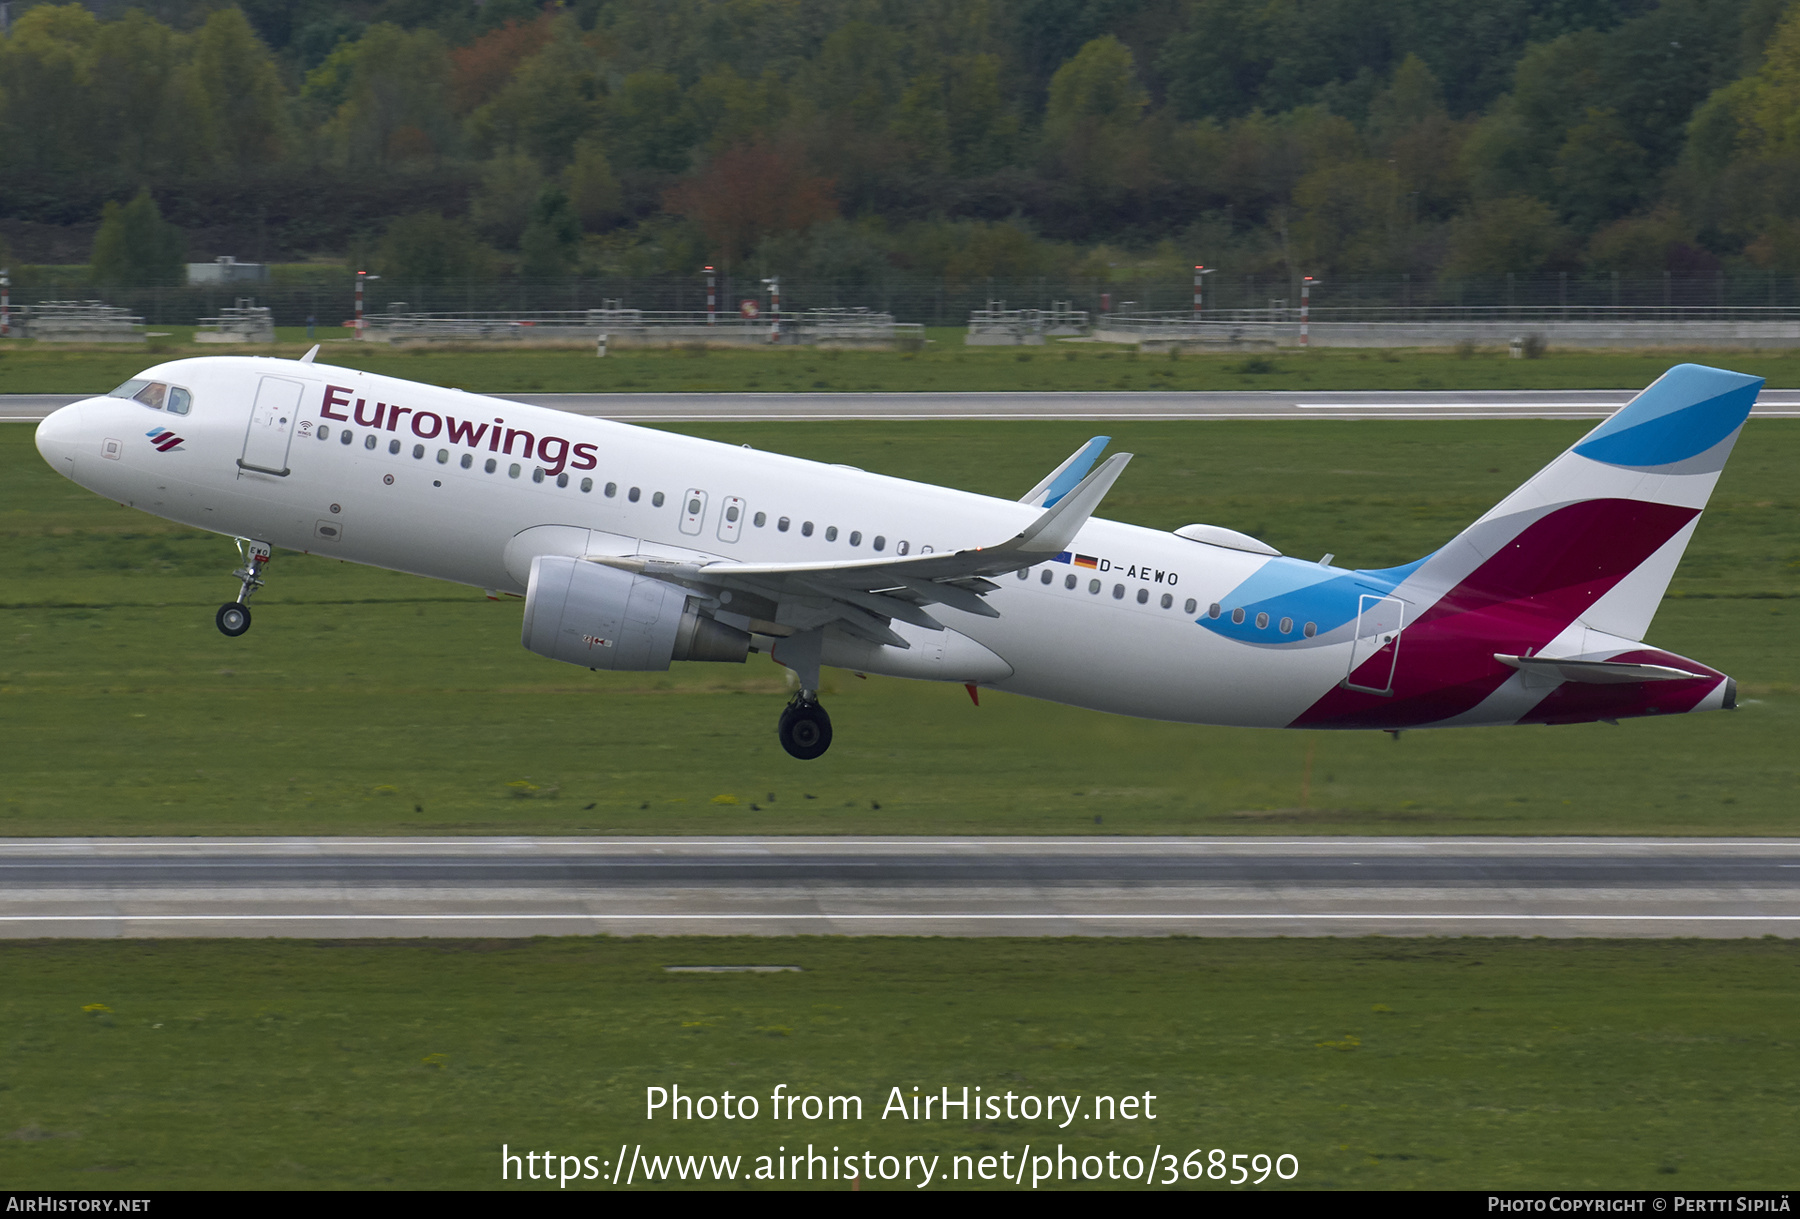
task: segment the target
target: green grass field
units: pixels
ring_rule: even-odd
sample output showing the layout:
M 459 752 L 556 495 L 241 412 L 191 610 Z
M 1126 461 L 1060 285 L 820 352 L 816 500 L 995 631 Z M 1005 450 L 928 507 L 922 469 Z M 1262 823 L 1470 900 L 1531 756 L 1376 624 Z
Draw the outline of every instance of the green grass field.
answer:
M 990 693 L 976 709 L 961 689 L 828 672 L 825 694 L 838 739 L 824 760 L 798 764 L 779 750 L 772 724 L 785 696 L 784 671 L 758 656 L 745 666 L 678 665 L 668 674 L 591 674 L 521 650 L 518 602 L 488 603 L 475 591 L 311 557 L 278 555 L 251 634 L 228 641 L 212 627 L 213 610 L 234 591 L 230 542 L 117 506 L 55 476 L 35 453 L 27 424 L 0 428 L 0 627 L 1 835 L 111 834 L 824 832 L 1789 834 L 1799 831 L 1800 655 L 1793 646 L 1800 553 L 1793 470 L 1800 461 L 1800 424 L 1760 420 L 1749 426 L 1649 638 L 1735 675 L 1746 705 L 1738 712 L 1606 725 L 1376 734 L 1231 730 L 1136 721 Z M 1401 563 L 1438 546 L 1585 430 L 1580 422 L 1121 423 L 1114 447 L 1140 453 L 1104 513 L 1162 529 L 1201 519 L 1247 530 L 1290 552 L 1363 567 Z M 1083 424 L 711 424 L 705 435 L 1015 497 L 1090 434 Z
M 500 1145 L 614 1159 L 622 1143 L 647 1153 L 744 1156 L 817 1148 L 942 1157 L 1065 1150 L 1078 1156 L 1200 1150 L 1297 1156 L 1301 1189 L 1773 1189 L 1790 1182 L 1794 1123 L 1792 986 L 1800 948 L 1794 941 L 645 939 L 641 940 L 1 942 L 0 1179 L 18 1189 L 287 1188 L 499 1188 Z M 907 1121 L 878 1117 L 890 1091 L 966 1086 L 994 1094 L 1154 1095 L 1155 1121 Z M 646 1088 L 678 1084 L 689 1093 L 759 1096 L 758 1121 L 645 1121 Z M 778 1083 L 799 1094 L 860 1095 L 863 1121 L 772 1121 L 766 1099 Z M 667 964 L 797 964 L 801 974 L 667 974 Z
M 341 340 L 341 331 L 319 332 L 326 341 L 319 360 L 415 380 L 485 392 L 739 391 L 793 393 L 836 391 L 907 391 L 1511 389 L 1640 388 L 1683 359 L 1715 364 L 1767 377 L 1772 387 L 1800 387 L 1800 352 L 1555 351 L 1537 360 L 1515 360 L 1493 348 L 1466 357 L 1444 350 L 1366 351 L 1327 349 L 1246 355 L 1141 354 L 1129 348 L 1083 343 L 1055 343 L 1036 348 L 966 348 L 960 330 L 943 329 L 921 353 L 825 351 L 809 349 L 617 349 L 602 361 L 587 349 L 399 348 Z M 0 342 L 0 393 L 105 392 L 153 363 L 195 355 L 302 354 L 308 345 L 299 331 L 282 331 L 283 342 L 268 349 L 186 343 L 191 328 L 171 328 L 171 337 L 133 345 L 79 347 L 18 341 Z

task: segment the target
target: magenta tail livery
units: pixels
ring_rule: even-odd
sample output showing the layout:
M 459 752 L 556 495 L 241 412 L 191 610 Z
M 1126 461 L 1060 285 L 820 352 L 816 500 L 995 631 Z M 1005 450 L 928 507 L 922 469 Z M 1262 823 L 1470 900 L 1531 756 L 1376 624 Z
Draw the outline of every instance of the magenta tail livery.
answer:
M 226 635 L 242 634 L 275 546 L 525 595 L 522 643 L 538 654 L 595 669 L 665 670 L 673 660 L 739 662 L 761 650 L 797 673 L 800 689 L 779 718 L 782 745 L 801 759 L 824 753 L 832 731 L 817 698 L 820 666 L 994 688 L 1115 713 L 1178 721 L 1249 726 L 1394 729 L 1454 725 L 1578 722 L 1733 707 L 1736 687 L 1723 673 L 1641 642 L 1762 383 L 1755 377 L 1693 365 L 1677 366 L 1436 553 L 1396 569 L 1348 570 L 1282 556 L 1254 538 L 1206 524 L 1166 534 L 1093 516 L 1130 459 L 1095 437 L 1016 503 L 303 361 L 220 356 L 157 365 L 108 395 L 65 406 L 39 425 L 36 443 L 54 469 L 95 492 L 167 518 L 239 539 L 240 593 L 217 617 Z

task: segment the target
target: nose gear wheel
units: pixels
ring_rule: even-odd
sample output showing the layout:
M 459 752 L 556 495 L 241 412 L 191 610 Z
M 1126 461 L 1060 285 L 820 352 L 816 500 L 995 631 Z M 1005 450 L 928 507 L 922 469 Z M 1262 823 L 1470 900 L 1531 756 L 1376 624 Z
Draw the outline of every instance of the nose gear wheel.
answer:
M 230 574 L 241 582 L 237 599 L 220 607 L 215 617 L 216 626 L 225 636 L 234 638 L 243 635 L 250 627 L 251 615 L 247 604 L 256 590 L 265 585 L 261 573 L 272 552 L 270 544 L 240 537 L 234 539 L 243 564 Z

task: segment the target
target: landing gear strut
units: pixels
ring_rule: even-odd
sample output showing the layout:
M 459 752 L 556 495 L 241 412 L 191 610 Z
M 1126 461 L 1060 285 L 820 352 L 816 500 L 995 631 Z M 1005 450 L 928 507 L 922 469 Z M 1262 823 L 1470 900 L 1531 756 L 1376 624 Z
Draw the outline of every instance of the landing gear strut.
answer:
M 242 566 L 231 574 L 240 581 L 240 591 L 236 601 L 221 606 L 214 618 L 218 629 L 226 636 L 235 638 L 245 633 L 251 625 L 251 614 L 247 604 L 255 590 L 265 585 L 260 573 L 272 554 L 272 547 L 267 543 L 239 537 L 234 539 L 242 560 Z
M 778 735 L 783 748 L 792 756 L 801 760 L 811 760 L 822 756 L 829 748 L 832 738 L 832 729 L 829 717 L 817 700 L 815 691 L 803 691 L 795 695 L 784 710 L 778 722 Z

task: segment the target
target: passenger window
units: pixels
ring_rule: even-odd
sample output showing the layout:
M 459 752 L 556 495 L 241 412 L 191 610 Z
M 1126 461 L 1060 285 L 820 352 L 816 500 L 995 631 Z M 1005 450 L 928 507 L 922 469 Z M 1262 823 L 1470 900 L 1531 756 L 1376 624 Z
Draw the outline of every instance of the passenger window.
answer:
M 388 450 L 391 455 L 398 455 L 401 450 L 401 442 L 397 439 L 389 441 Z
M 900 556 L 906 556 L 910 551 L 910 543 L 905 540 L 900 540 L 896 546 L 896 553 Z
M 873 539 L 872 548 L 877 552 L 885 550 L 886 542 L 885 536 L 878 535 Z
M 1221 608 L 1219 603 L 1213 603 L 1209 605 L 1207 612 L 1209 618 L 1216 619 L 1221 616 Z M 1189 603 L 1189 612 L 1192 612 L 1192 602 Z
M 777 520 L 777 528 L 779 532 L 787 532 L 790 527 L 790 518 L 783 516 Z
M 425 452 L 425 447 L 421 444 L 415 444 L 412 451 L 412 455 L 415 460 L 419 460 L 423 459 Z
M 1306 638 L 1313 638 L 1317 632 L 1317 628 L 1316 623 L 1310 621 L 1304 624 L 1303 633 Z
M 862 534 L 858 531 L 852 531 L 849 537 L 849 544 L 852 546 L 860 546 L 862 539 Z
M 607 498 L 616 497 L 617 488 L 617 484 L 613 482 L 608 482 L 603 489 L 603 493 Z
M 1090 579 L 1088 587 L 1090 594 L 1096 595 L 1101 591 L 1102 585 L 1101 581 L 1097 579 Z
M 534 467 L 532 478 L 533 483 L 541 484 L 544 480 L 545 473 L 542 467 Z
M 652 507 L 661 507 L 665 501 L 665 494 L 659 491 L 652 496 Z
M 1291 617 L 1283 617 L 1278 624 L 1278 631 L 1283 634 L 1288 634 L 1292 632 L 1293 626 L 1293 621 Z
M 1029 568 L 1020 568 L 1016 574 L 1018 579 L 1022 581 L 1029 579 Z
M 319 440 L 326 441 L 330 438 L 330 431 L 329 427 L 321 426 L 316 433 Z
M 436 456 L 436 460 L 438 464 L 448 464 L 449 458 L 449 453 L 447 449 L 438 449 Z
M 1137 601 L 1140 605 L 1147 604 L 1149 597 L 1149 590 L 1145 588 L 1139 588 L 1137 595 Z
M 491 474 L 495 473 L 497 469 L 497 460 L 490 458 L 484 462 L 484 469 L 486 473 Z
M 826 528 L 824 536 L 826 541 L 830 542 L 836 540 L 838 535 L 838 530 L 836 526 L 831 526 Z
M 687 513 L 692 516 L 696 516 L 700 514 L 702 506 L 701 501 L 697 498 L 693 498 L 688 502 Z
M 352 432 L 348 429 L 343 429 L 340 434 L 340 443 L 346 446 L 350 445 L 353 441 L 354 437 Z
M 1122 584 L 1116 584 L 1113 589 L 1113 598 L 1122 600 L 1126 591 Z
M 1233 624 L 1239 625 L 1243 624 L 1246 618 L 1246 614 L 1244 609 L 1240 607 L 1233 610 L 1231 614 L 1231 620 Z
M 814 522 L 807 521 L 802 524 L 801 532 L 803 537 L 811 537 L 814 531 Z
M 178 415 L 188 415 L 191 404 L 191 396 L 188 390 L 178 388 L 171 388 L 166 409 L 171 413 Z
M 569 483 L 569 477 L 567 473 L 562 473 L 557 476 L 556 484 L 560 488 L 566 488 Z
M 1171 594 L 1164 593 L 1160 600 L 1160 607 L 1166 610 L 1171 608 L 1173 604 L 1173 598 Z
M 472 468 L 473 462 L 473 458 L 471 454 L 465 454 L 461 457 L 460 464 L 461 468 L 466 470 Z
M 632 487 L 628 492 L 627 497 L 629 502 L 635 503 L 640 501 L 641 495 L 641 490 L 637 487 Z
M 1075 589 L 1077 585 L 1077 578 L 1074 574 L 1070 574 L 1065 577 L 1064 585 L 1066 589 L 1071 590 Z
M 1197 601 L 1191 598 L 1186 600 L 1184 607 L 1184 612 L 1189 615 L 1195 614 L 1197 607 Z M 1211 608 L 1216 611 L 1217 607 L 1216 605 Z M 1211 616 L 1217 616 L 1216 612 Z
M 1054 574 L 1049 568 L 1045 568 L 1041 574 L 1040 582 L 1044 585 L 1048 586 L 1054 581 Z
M 1255 620 L 1255 627 L 1260 630 L 1267 629 L 1269 622 L 1269 615 L 1265 612 L 1259 612 Z
M 364 448 L 371 451 L 376 450 L 378 443 L 378 437 L 372 433 L 365 437 Z
M 754 515 L 752 523 L 756 527 L 760 528 L 765 526 L 766 522 L 766 513 L 760 511 Z
M 521 470 L 521 465 L 517 463 L 513 463 L 509 465 L 508 473 L 510 478 L 516 479 L 520 476 Z
M 581 482 L 580 489 L 583 493 L 591 493 L 594 484 L 592 477 L 584 477 Z

